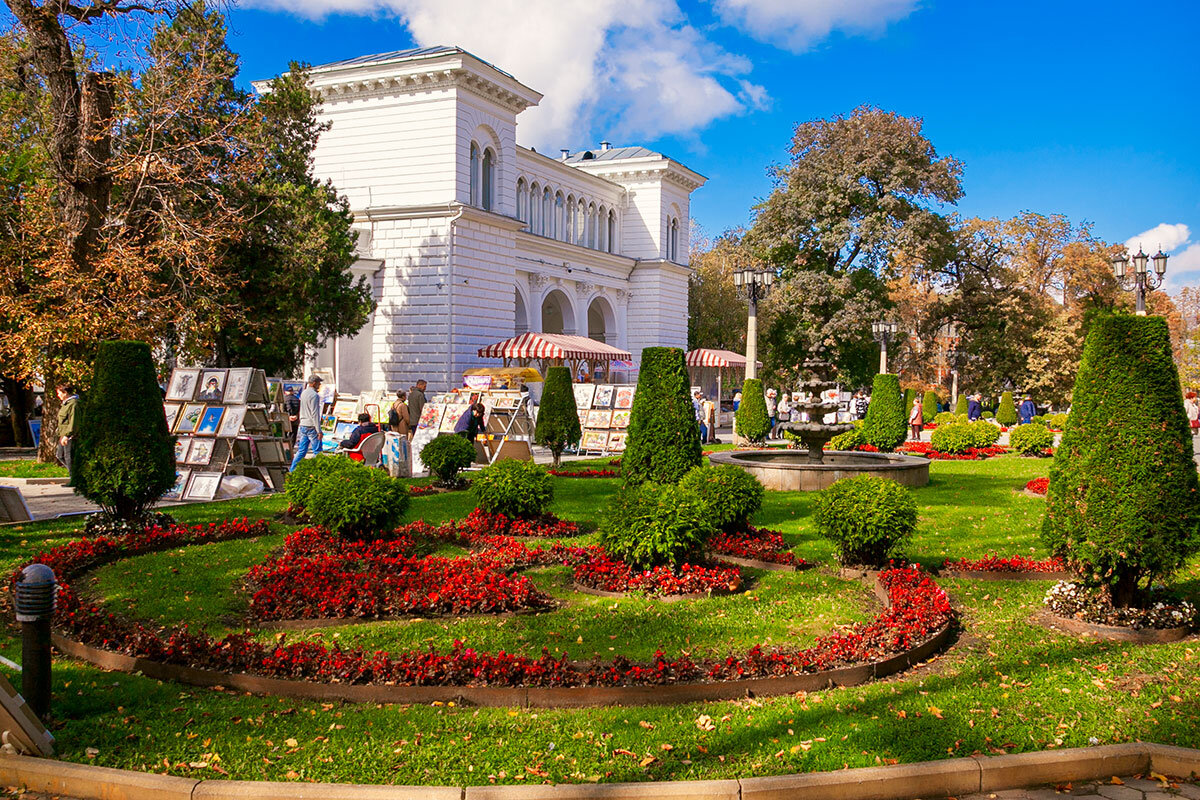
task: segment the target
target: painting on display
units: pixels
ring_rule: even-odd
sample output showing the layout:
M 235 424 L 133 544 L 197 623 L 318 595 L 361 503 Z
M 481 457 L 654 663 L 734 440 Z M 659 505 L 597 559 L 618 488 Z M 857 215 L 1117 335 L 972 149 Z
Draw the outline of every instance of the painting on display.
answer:
M 339 442 L 348 439 L 357 426 L 357 422 L 342 421 L 338 421 L 333 432 L 333 438 Z
M 577 409 L 591 409 L 592 403 L 596 388 L 594 384 L 573 384 L 573 390 Z
M 198 500 L 203 501 L 212 500 L 216 495 L 222 479 L 222 472 L 194 472 L 183 495 L 184 500 Z
M 245 403 L 249 394 L 254 370 L 250 368 L 229 369 L 227 379 L 224 389 L 224 403 L 239 404 Z M 268 398 L 273 396 L 268 386 Z
M 633 402 L 636 386 L 620 386 L 616 388 L 614 407 L 618 409 L 631 409 Z
M 223 402 L 225 384 L 227 379 L 227 370 L 204 370 L 200 378 L 200 390 L 196 399 L 212 403 L 219 403 Z
M 581 427 L 585 426 L 587 421 L 588 416 L 590 412 L 589 411 L 581 409 L 577 411 L 579 420 Z
M 195 431 L 205 407 L 203 403 L 189 403 L 184 405 L 175 429 L 177 433 L 191 433 Z
M 259 440 L 255 442 L 258 458 L 263 463 L 269 464 L 284 463 L 287 461 L 285 450 L 282 442 L 277 440 Z
M 447 405 L 439 427 L 439 432 L 446 433 L 454 432 L 458 422 L 462 415 L 467 412 L 469 408 L 469 404 L 464 402 Z
M 167 401 L 191 401 L 195 394 L 201 370 L 195 369 L 175 369 L 172 375 L 166 397 Z
M 208 406 L 204 411 L 195 430 L 196 434 L 200 435 L 215 436 L 219 427 L 225 411 L 224 407 L 218 406 Z
M 186 463 L 192 441 L 191 437 L 180 437 L 176 439 L 174 448 L 175 456 L 176 463 Z
M 609 434 L 607 431 L 598 431 L 588 430 L 583 432 L 582 445 L 583 450 L 605 450 Z
M 418 424 L 418 429 L 437 428 L 440 424 L 441 418 L 445 409 L 444 405 L 429 403 L 423 407 Z
M 176 500 L 181 498 L 184 492 L 191 474 L 191 470 L 187 469 L 177 469 L 175 475 L 175 482 L 171 488 L 163 495 L 163 499 L 171 499 Z
M 297 398 L 302 394 L 305 385 L 303 381 L 299 380 L 282 380 L 282 387 L 285 393 L 290 390 Z
M 358 412 L 358 398 L 354 397 L 347 397 L 343 398 L 338 398 L 333 405 L 332 413 L 334 417 L 340 420 L 356 420 Z
M 247 410 L 245 404 L 227 407 L 217 432 L 217 436 L 228 437 L 235 437 L 240 433 Z
M 212 460 L 215 444 L 215 440 L 207 439 L 193 439 L 189 452 L 184 462 L 191 466 L 208 466 Z
M 596 387 L 592 405 L 593 408 L 611 408 L 614 396 L 615 388 L 613 385 L 600 385 Z
M 174 430 L 180 412 L 182 408 L 182 404 L 178 403 L 164 403 L 163 405 L 168 431 Z
M 607 444 L 607 449 L 616 452 L 621 452 L 625 449 L 627 434 L 623 432 L 613 432 L 608 435 Z
M 611 428 L 622 429 L 628 428 L 631 415 L 631 410 L 613 410 L 612 417 Z
M 606 429 L 610 427 L 612 418 L 612 412 L 607 410 L 592 410 L 588 412 L 586 427 L 600 429 Z

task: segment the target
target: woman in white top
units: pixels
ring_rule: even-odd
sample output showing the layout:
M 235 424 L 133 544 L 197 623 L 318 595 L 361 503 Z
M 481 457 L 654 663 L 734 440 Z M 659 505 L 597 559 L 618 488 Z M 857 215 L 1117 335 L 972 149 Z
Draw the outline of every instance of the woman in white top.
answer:
M 919 441 L 923 425 L 923 420 L 922 401 L 919 395 L 916 400 L 915 398 L 909 417 L 909 423 L 911 431 L 911 438 L 915 441 Z

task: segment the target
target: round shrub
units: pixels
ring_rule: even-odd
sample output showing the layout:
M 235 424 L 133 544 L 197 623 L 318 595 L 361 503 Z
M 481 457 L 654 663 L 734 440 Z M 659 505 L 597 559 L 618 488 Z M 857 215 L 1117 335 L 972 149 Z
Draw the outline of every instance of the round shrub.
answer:
M 985 411 L 981 414 L 983 419 L 991 420 L 995 418 L 995 415 L 990 411 Z
M 1104 587 L 1116 607 L 1126 607 L 1137 601 L 1140 587 L 1169 576 L 1200 550 L 1200 483 L 1193 460 L 1193 445 L 1165 318 L 1119 315 L 1095 319 L 1089 330 L 1073 392 L 1070 420 L 1051 467 L 1047 511 L 1041 536 L 1047 547 L 1087 583 Z
M 998 426 L 987 421 L 980 420 L 968 424 L 974 439 L 974 446 L 977 448 L 984 448 L 994 446 L 1001 436 L 1001 432 Z
M 940 426 L 931 434 L 931 446 L 938 452 L 957 455 L 975 447 L 976 435 L 970 424 L 956 423 L 949 425 Z
M 1010 429 L 1009 438 L 1009 447 L 1022 455 L 1040 455 L 1046 450 L 1053 446 L 1054 434 L 1044 425 L 1031 423 Z
M 553 499 L 553 486 L 551 477 L 545 468 L 531 461 L 521 461 L 509 459 L 497 462 L 481 471 L 472 481 L 472 488 L 478 507 L 489 513 L 502 514 L 509 518 L 532 519 L 545 513 Z
M 855 428 L 838 435 L 829 440 L 827 450 L 851 451 L 866 442 L 861 427 L 855 427 Z
M 1002 426 L 1007 427 L 1015 425 L 1018 420 L 1018 414 L 1010 391 L 1006 391 L 1002 394 L 996 414 L 996 419 Z
M 562 451 L 569 445 L 580 441 L 581 429 L 573 392 L 570 370 L 563 366 L 551 366 L 547 371 L 535 429 L 535 442 L 550 449 L 555 467 L 559 465 Z
M 361 463 L 341 455 L 323 454 L 312 458 L 302 460 L 287 477 L 285 487 L 285 495 L 290 507 L 300 510 L 307 509 L 310 495 L 314 487 L 328 475 L 358 469 L 370 469 Z
M 942 425 L 953 424 L 959 420 L 955 412 L 943 411 L 935 415 L 933 422 L 938 425 Z
M 771 427 L 764 396 L 762 381 L 758 379 L 749 379 L 744 382 L 742 390 L 742 399 L 735 414 L 737 434 L 755 444 L 763 444 Z
M 897 374 L 877 374 L 874 378 L 870 402 L 862 431 L 864 441 L 884 452 L 891 452 L 897 446 L 904 441 L 907 435 L 907 418 L 908 408 L 904 404 Z
M 923 423 L 927 424 L 934 421 L 935 416 L 939 413 L 938 410 L 939 398 L 935 391 L 927 390 L 922 399 L 922 415 Z
M 650 347 L 642 350 L 640 371 L 629 424 L 626 448 L 622 456 L 622 474 L 627 486 L 644 482 L 675 483 L 689 470 L 703 461 L 699 430 L 692 399 L 689 393 L 690 381 L 682 349 L 666 347 Z
M 1063 413 L 1054 414 L 1047 417 L 1047 421 L 1051 429 L 1059 431 L 1064 431 L 1068 419 L 1068 415 Z
M 679 484 L 680 488 L 691 492 L 697 496 L 705 508 L 709 520 L 717 529 L 732 530 L 744 527 L 751 515 L 761 507 L 765 494 L 765 488 L 755 477 L 739 467 L 732 465 L 721 465 L 694 468 L 686 474 Z
M 883 566 L 889 557 L 899 554 L 916 529 L 917 507 L 911 492 L 893 481 L 869 476 L 855 476 L 837 481 L 817 494 L 814 514 L 819 534 L 833 543 L 843 565 Z
M 969 415 L 965 414 L 956 414 L 957 422 L 961 424 L 967 424 L 970 422 Z
M 397 527 L 410 502 L 407 486 L 381 470 L 364 467 L 360 469 L 333 472 L 322 477 L 309 493 L 307 511 L 312 522 L 346 538 L 372 538 L 386 535 Z
M 436 438 L 426 444 L 421 450 L 419 456 L 422 462 L 436 478 L 436 483 L 441 486 L 453 486 L 457 484 L 459 472 L 467 468 L 474 462 L 475 450 L 473 443 L 458 435 L 444 435 Z
M 1033 415 L 1030 420 L 1031 423 L 1046 425 L 1048 424 L 1046 418 L 1041 415 Z
M 601 530 L 600 543 L 610 554 L 636 568 L 647 569 L 664 565 L 677 566 L 689 557 L 699 553 L 707 536 L 715 531 L 706 506 L 694 492 L 676 485 L 648 482 L 638 486 L 628 487 L 619 494 L 606 515 Z

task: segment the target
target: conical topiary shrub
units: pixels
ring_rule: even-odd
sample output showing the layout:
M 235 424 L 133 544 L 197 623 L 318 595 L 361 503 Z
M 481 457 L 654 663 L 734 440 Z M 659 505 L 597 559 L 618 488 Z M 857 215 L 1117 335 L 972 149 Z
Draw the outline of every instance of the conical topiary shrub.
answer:
M 1047 510 L 1042 533 L 1043 542 L 1088 584 L 1104 587 L 1117 607 L 1135 603 L 1140 586 L 1170 575 L 1200 548 L 1200 483 L 1193 457 L 1193 446 L 1165 318 L 1120 315 L 1098 318 L 1089 331 L 1072 396 L 1072 409 L 1050 473 Z
M 767 411 L 762 383 L 760 379 L 746 379 L 742 389 L 742 399 L 735 415 L 737 434 L 753 444 L 763 444 L 771 428 L 770 419 Z
M 889 452 L 905 440 L 907 433 L 907 411 L 900 388 L 898 376 L 893 374 L 877 374 L 874 379 L 870 402 L 862 430 L 863 440 L 882 451 Z
M 968 414 L 968 405 L 969 401 L 966 394 L 960 394 L 955 405 L 954 412 L 956 415 L 961 414 Z
M 653 481 L 659 483 L 675 483 L 692 468 L 700 464 L 703 460 L 698 424 L 689 391 L 690 383 L 682 349 L 655 347 L 642 350 L 639 379 L 632 409 L 626 447 L 622 459 L 622 474 L 627 485 Z
M 925 424 L 931 423 L 938 412 L 938 405 L 939 399 L 937 394 L 931 390 L 927 390 L 924 394 L 922 401 L 922 417 Z
M 1017 411 L 1013 401 L 1012 393 L 1006 390 L 1002 395 L 996 413 L 996 421 L 1003 426 L 1008 427 L 1015 425 L 1018 419 Z
M 903 412 L 907 422 L 907 416 L 910 412 L 917 395 L 916 390 L 912 388 L 904 389 L 903 398 Z
M 561 454 L 566 447 L 580 440 L 581 429 L 573 392 L 570 370 L 564 366 L 552 366 L 547 371 L 535 432 L 535 442 L 551 450 L 554 467 L 559 466 Z
M 80 403 L 77 440 L 73 463 L 72 484 L 76 491 L 102 507 L 110 517 L 120 520 L 140 520 L 155 500 L 175 484 L 174 440 L 168 430 L 149 345 L 134 341 L 110 341 L 99 344 L 91 387 Z

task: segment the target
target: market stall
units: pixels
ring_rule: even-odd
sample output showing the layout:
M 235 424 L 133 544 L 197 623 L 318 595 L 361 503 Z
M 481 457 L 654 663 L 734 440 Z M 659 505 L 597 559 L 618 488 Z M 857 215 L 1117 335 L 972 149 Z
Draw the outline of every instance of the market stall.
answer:
M 479 357 L 503 359 L 505 368 L 515 364 L 522 366 L 537 365 L 543 374 L 550 365 L 564 365 L 570 368 L 572 376 L 579 376 L 581 366 L 587 367 L 586 374 L 593 375 L 597 367 L 602 367 L 605 382 L 609 382 L 616 362 L 632 362 L 632 356 L 630 352 L 587 337 L 563 334 L 534 333 L 530 332 L 478 349 Z
M 718 411 L 717 427 L 731 425 L 733 412 L 732 395 L 740 390 L 745 375 L 746 361 L 745 355 L 726 350 L 701 348 L 687 352 L 685 359 L 692 385 L 699 386 L 706 395 L 713 397 Z M 723 390 L 726 385 L 736 387 L 730 394 L 730 399 L 723 399 Z M 761 362 L 755 362 L 761 368 Z

